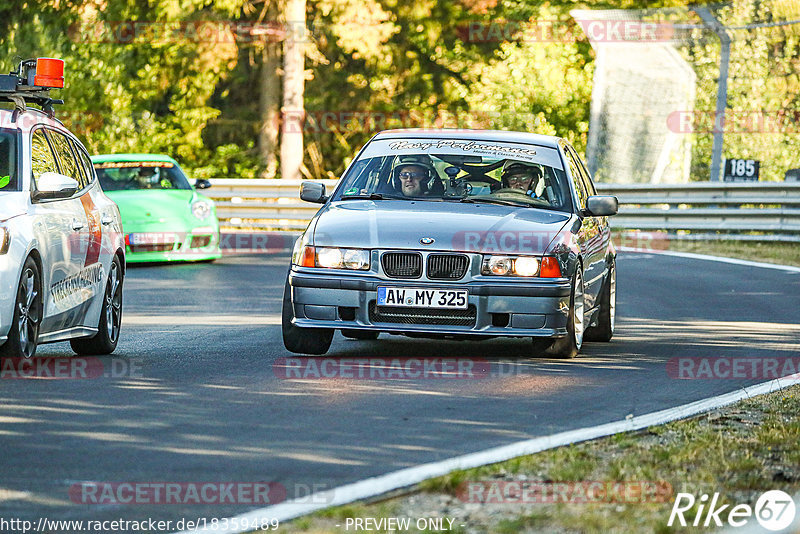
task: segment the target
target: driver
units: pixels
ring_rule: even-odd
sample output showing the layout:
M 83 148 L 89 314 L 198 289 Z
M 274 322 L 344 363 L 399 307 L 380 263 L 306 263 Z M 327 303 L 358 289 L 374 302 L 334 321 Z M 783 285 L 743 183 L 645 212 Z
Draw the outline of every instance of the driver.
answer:
M 505 189 L 511 189 L 518 190 L 528 195 L 533 194 L 539 181 L 542 177 L 542 173 L 539 167 L 516 162 L 512 162 L 504 167 L 501 177 L 502 187 Z
M 408 197 L 423 195 L 423 180 L 429 179 L 428 169 L 423 165 L 415 163 L 406 163 L 398 166 L 398 177 L 400 181 L 401 192 Z

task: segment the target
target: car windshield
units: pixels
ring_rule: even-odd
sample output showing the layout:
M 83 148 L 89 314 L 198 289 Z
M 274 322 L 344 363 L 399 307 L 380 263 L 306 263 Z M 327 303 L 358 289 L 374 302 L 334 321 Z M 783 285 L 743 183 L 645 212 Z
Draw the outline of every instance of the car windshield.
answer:
M 147 161 L 139 161 L 137 162 L 110 162 L 94 163 L 94 167 L 103 191 L 138 190 L 146 190 L 150 189 L 165 190 L 177 189 L 182 190 L 192 189 L 187 178 L 178 166 L 171 162 Z
M 365 198 L 376 200 L 390 199 L 437 201 L 482 202 L 515 206 L 563 210 L 571 209 L 568 183 L 558 151 L 553 148 L 532 145 L 479 140 L 428 139 L 391 139 L 374 141 L 367 146 L 357 161 L 350 167 L 334 197 L 334 201 Z
M 16 132 L 8 130 L 0 130 L 0 193 L 18 190 L 16 151 Z

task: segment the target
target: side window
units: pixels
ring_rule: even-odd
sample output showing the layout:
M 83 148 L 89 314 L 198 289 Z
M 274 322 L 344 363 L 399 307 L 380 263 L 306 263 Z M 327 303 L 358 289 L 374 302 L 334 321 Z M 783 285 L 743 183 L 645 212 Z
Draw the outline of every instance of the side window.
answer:
M 82 190 L 83 182 L 83 176 L 70 146 L 69 139 L 62 134 L 53 130 L 48 130 L 48 136 L 53 144 L 53 146 L 61 173 L 78 181 Z
M 581 158 L 578 155 L 574 148 L 570 147 L 572 153 L 574 158 L 577 162 L 580 168 L 582 177 L 587 191 L 590 196 L 594 195 L 596 194 L 596 190 L 592 181 L 589 173 Z
M 579 165 L 576 161 L 571 149 L 570 151 L 567 146 L 564 146 L 567 161 L 570 167 L 570 172 L 574 186 L 578 196 L 580 207 L 581 209 L 585 209 L 588 195 L 584 183 Z
M 94 177 L 91 164 L 84 151 L 76 141 L 70 138 L 70 143 L 78 166 L 82 176 L 82 181 L 80 181 L 80 188 L 81 190 L 92 184 Z
M 92 184 L 95 178 L 93 166 L 89 157 L 86 152 L 83 148 L 76 144 L 75 147 L 81 164 L 87 177 L 87 186 Z
M 31 158 L 33 177 L 36 181 L 44 172 L 58 172 L 54 156 L 52 152 L 44 130 L 40 128 L 33 132 L 31 139 Z

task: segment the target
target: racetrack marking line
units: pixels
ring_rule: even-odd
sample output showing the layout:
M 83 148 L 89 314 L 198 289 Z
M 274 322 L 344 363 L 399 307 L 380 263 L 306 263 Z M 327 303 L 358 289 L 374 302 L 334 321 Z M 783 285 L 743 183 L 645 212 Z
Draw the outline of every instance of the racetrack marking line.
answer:
M 455 470 L 478 467 L 558 447 L 608 436 L 623 432 L 628 432 L 683 419 L 759 395 L 770 393 L 798 383 L 792 379 L 776 379 L 728 393 L 655 412 L 604 424 L 531 439 L 396 471 L 297 499 L 270 506 L 230 518 L 226 524 L 257 524 L 261 518 L 278 520 L 284 522 L 327 508 L 351 503 L 417 484 L 425 480 L 445 475 Z M 255 529 L 214 529 L 207 527 L 199 530 L 184 531 L 179 534 L 203 532 L 221 532 L 234 533 L 247 532 Z
M 624 252 L 632 252 L 646 254 L 651 254 L 666 255 L 691 259 L 714 261 L 738 265 L 773 269 L 791 272 L 800 273 L 800 267 L 775 264 L 731 258 L 684 252 L 643 249 L 630 247 L 620 247 L 616 250 Z

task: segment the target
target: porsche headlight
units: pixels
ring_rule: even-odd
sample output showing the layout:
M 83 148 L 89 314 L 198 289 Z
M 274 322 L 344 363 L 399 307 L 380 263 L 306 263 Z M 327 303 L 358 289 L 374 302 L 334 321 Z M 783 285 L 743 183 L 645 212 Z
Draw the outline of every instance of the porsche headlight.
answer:
M 203 220 L 209 217 L 211 213 L 211 207 L 209 203 L 199 200 L 192 203 L 191 208 L 192 214 L 198 219 Z
M 489 256 L 484 258 L 481 271 L 482 275 L 533 277 L 539 275 L 540 269 L 540 263 L 538 258 L 526 256 L 513 257 L 507 256 Z

